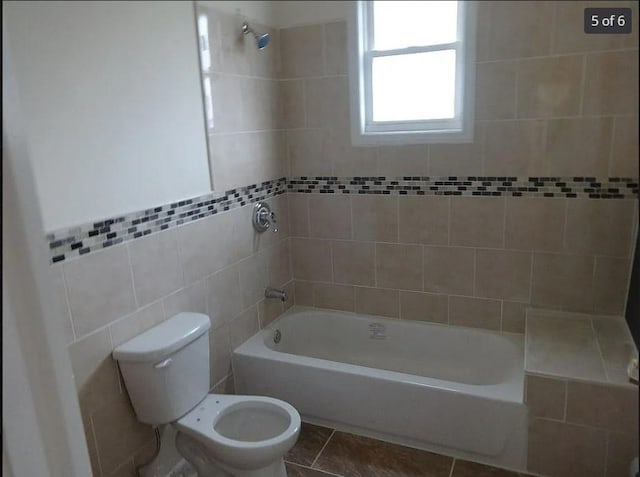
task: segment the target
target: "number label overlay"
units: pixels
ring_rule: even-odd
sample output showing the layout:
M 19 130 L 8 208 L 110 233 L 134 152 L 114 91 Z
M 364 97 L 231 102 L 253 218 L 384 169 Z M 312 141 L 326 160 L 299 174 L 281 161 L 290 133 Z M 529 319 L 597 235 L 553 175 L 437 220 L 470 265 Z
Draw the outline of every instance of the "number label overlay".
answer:
M 632 14 L 630 8 L 584 8 L 584 32 L 587 34 L 629 34 L 632 30 Z

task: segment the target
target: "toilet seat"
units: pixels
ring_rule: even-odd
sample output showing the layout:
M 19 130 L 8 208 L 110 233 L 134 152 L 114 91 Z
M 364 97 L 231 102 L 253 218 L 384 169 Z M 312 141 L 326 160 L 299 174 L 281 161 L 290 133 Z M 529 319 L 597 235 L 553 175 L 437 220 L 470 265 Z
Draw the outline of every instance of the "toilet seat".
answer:
M 300 415 L 290 404 L 277 399 L 259 396 L 225 395 L 209 394 L 192 410 L 173 424 L 178 430 L 190 436 L 212 451 L 223 463 L 234 467 L 255 468 L 273 461 L 274 455 L 282 455 L 293 446 L 300 430 Z

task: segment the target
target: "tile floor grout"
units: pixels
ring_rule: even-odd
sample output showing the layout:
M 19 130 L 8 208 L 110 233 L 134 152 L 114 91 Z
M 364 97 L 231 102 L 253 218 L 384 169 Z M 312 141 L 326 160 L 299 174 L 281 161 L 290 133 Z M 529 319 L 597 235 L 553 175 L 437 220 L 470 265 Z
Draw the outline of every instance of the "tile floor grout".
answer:
M 326 474 L 327 476 L 336 477 L 344 477 L 344 476 L 340 474 L 336 474 L 332 472 L 327 471 L 313 468 L 302 464 L 297 464 L 292 462 L 286 461 L 285 462 L 291 465 L 300 467 L 317 472 L 322 474 Z
M 335 433 L 336 431 L 334 428 L 326 441 L 312 462 L 310 466 L 312 469 L 315 464 L 322 453 L 328 444 Z
M 453 477 L 453 475 L 456 459 L 455 457 L 452 457 L 451 469 L 450 470 L 449 477 Z

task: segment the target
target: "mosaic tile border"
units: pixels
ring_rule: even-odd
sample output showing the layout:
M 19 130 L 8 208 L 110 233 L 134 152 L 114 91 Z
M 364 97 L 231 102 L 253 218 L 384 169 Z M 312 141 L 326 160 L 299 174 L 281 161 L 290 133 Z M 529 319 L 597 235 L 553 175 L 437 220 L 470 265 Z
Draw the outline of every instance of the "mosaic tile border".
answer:
M 303 176 L 290 178 L 287 184 L 287 192 L 298 193 L 409 195 L 485 196 L 544 197 L 604 199 L 624 199 L 638 197 L 638 179 L 613 177 L 606 180 L 601 180 L 594 177 L 531 177 L 527 178 L 509 177 L 452 176 L 446 177 L 400 177 L 396 178 L 378 177 L 334 177 L 320 176 L 314 177 Z
M 185 200 L 49 233 L 45 236 L 49 246 L 51 263 L 58 263 L 82 255 L 172 228 L 222 212 L 286 193 L 413 195 L 483 196 L 542 197 L 607 199 L 625 199 L 638 197 L 638 179 L 613 177 L 603 181 L 592 177 L 531 177 L 527 178 L 507 177 L 454 176 L 442 177 L 354 177 L 302 176 L 288 179 L 284 177 L 219 193 L 212 193 Z
M 45 236 L 49 246 L 51 263 L 58 263 L 82 255 L 115 245 L 133 240 L 153 233 L 172 228 L 222 212 L 230 210 L 286 193 L 287 178 L 283 177 L 278 179 L 229 190 L 222 193 L 212 193 L 148 209 L 50 233 Z

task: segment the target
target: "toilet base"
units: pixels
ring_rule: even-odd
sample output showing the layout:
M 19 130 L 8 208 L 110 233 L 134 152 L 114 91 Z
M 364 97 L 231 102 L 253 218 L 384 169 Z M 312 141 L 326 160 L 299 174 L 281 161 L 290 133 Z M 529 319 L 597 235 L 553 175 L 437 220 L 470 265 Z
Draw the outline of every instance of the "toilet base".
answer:
M 175 443 L 179 453 L 196 469 L 199 477 L 287 477 L 286 469 L 282 457 L 265 467 L 257 469 L 234 469 L 213 459 L 208 450 L 200 442 L 181 432 L 177 432 Z

